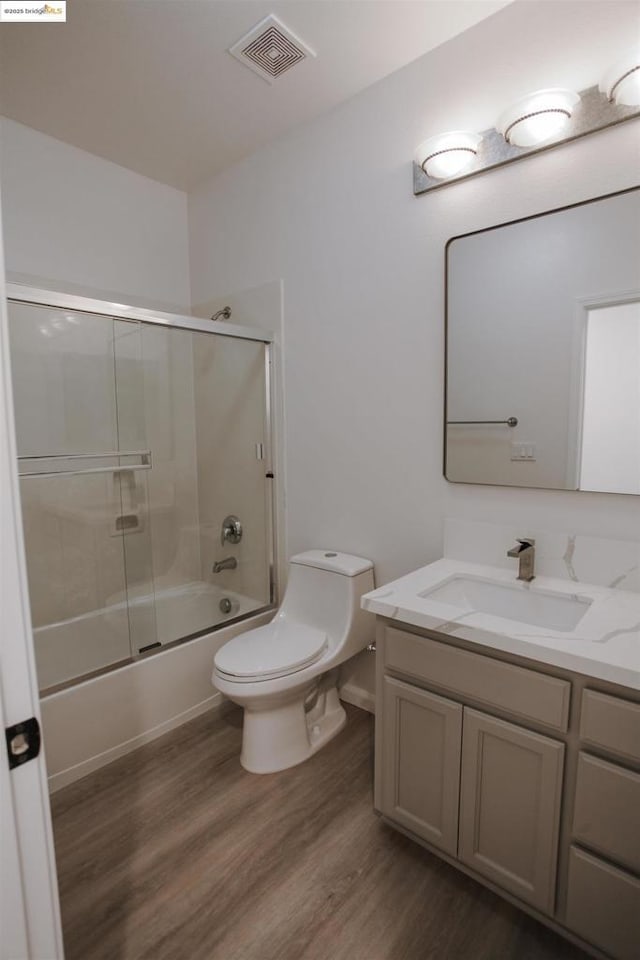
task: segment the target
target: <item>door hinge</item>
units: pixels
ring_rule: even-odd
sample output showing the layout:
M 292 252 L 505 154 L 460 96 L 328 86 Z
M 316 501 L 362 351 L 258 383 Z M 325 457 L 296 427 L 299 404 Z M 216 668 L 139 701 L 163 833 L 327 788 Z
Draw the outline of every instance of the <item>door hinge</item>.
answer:
M 4 729 L 7 745 L 9 764 L 9 770 L 25 763 L 39 755 L 41 743 L 41 736 L 40 727 L 37 719 L 33 717 Z

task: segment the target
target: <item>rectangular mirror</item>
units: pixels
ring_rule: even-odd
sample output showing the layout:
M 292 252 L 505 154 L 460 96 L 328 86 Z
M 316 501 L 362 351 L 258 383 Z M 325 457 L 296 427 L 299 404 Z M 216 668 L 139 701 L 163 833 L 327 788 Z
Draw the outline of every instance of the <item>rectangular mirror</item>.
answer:
M 445 477 L 456 482 L 640 494 L 640 188 L 633 189 L 450 239 L 446 253 L 446 292 Z

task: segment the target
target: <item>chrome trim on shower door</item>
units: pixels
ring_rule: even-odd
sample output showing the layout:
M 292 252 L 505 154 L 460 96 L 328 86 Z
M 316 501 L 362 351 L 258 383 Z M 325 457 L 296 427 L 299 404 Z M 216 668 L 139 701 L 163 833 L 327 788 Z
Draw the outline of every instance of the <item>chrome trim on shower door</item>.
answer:
M 148 470 L 152 468 L 151 455 L 151 450 L 141 450 L 139 451 L 117 451 L 102 453 L 72 454 L 32 455 L 18 457 L 20 479 L 60 477 L 107 473 L 116 473 L 136 470 Z M 41 461 L 67 461 L 105 459 L 114 458 L 128 458 L 136 456 L 140 458 L 140 463 L 119 464 L 112 466 L 92 467 L 81 469 L 75 469 L 32 471 L 21 469 L 20 465 L 26 462 Z
M 102 474 L 108 473 L 113 474 L 132 471 L 149 470 L 152 468 L 150 463 L 144 464 L 137 464 L 108 467 L 103 467 L 72 470 L 25 473 L 19 473 L 20 480 L 25 479 L 34 478 L 38 479 L 60 477 L 78 476 Z
M 222 336 L 271 343 L 275 337 L 270 332 L 233 323 L 197 319 L 186 315 L 167 313 L 115 302 L 101 300 L 37 288 L 17 283 L 8 283 L 7 288 L 7 300 L 21 303 L 63 309 L 92 314 L 97 314 L 114 319 L 135 321 L 207 333 L 215 333 Z
M 17 457 L 17 461 L 49 460 L 100 459 L 114 457 L 124 457 L 139 456 L 142 458 L 150 458 L 151 454 L 151 450 L 137 450 L 131 451 L 120 450 L 98 453 L 51 454 L 27 455 Z
M 266 514 L 269 590 L 270 604 L 277 604 L 279 600 L 278 565 L 276 532 L 277 512 L 276 484 L 281 483 L 281 478 L 274 477 L 273 450 L 273 421 L 274 399 L 274 384 L 272 366 L 274 343 L 265 343 L 265 425 L 264 462 L 265 476 L 269 488 L 266 492 Z

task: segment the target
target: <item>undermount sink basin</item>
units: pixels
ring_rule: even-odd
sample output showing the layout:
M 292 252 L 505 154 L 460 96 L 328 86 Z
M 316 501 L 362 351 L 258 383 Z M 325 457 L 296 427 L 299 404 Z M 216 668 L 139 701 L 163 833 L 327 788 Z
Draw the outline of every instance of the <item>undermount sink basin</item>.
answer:
M 588 609 L 592 600 L 539 590 L 519 583 L 506 585 L 468 576 L 453 577 L 419 594 L 420 597 L 451 605 L 467 612 L 479 612 L 561 632 L 573 631 Z

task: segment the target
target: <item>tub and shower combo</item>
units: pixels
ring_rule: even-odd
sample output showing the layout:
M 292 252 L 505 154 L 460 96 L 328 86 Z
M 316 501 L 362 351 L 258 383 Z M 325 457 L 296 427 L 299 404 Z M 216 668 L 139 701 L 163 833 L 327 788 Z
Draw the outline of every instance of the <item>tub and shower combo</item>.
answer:
M 268 609 L 275 604 L 271 431 L 270 334 L 231 323 L 176 316 L 12 284 L 9 288 L 11 355 L 23 519 L 38 678 L 44 694 Z

